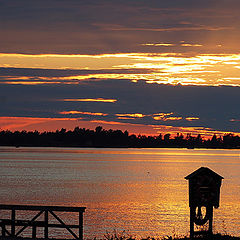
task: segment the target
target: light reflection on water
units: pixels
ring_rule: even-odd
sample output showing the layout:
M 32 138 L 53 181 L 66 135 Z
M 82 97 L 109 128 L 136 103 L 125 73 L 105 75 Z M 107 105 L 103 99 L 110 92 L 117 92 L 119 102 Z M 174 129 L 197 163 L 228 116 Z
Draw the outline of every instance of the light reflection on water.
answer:
M 0 147 L 0 189 L 1 203 L 22 204 L 57 205 L 76 206 L 87 206 L 84 216 L 85 224 L 84 234 L 86 238 L 101 237 L 107 232 L 127 230 L 133 235 L 145 237 L 149 236 L 156 237 L 175 234 L 188 235 L 189 227 L 188 186 L 184 177 L 201 166 L 207 166 L 225 178 L 221 189 L 221 197 L 220 208 L 214 211 L 214 231 L 222 232 L 226 231 L 230 234 L 240 235 L 240 162 L 238 150 L 161 149 L 101 149 L 79 148 L 20 148 Z

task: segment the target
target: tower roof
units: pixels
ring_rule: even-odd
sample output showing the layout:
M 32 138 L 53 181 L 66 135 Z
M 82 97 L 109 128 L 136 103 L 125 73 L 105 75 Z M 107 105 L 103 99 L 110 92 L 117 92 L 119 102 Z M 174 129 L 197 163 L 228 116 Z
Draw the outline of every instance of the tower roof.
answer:
M 211 175 L 215 178 L 220 179 L 218 180 L 223 179 L 224 179 L 224 178 L 215 172 L 210 169 L 206 167 L 201 167 L 195 171 L 184 178 L 188 180 L 198 176 L 201 175 L 199 176 L 204 175 Z

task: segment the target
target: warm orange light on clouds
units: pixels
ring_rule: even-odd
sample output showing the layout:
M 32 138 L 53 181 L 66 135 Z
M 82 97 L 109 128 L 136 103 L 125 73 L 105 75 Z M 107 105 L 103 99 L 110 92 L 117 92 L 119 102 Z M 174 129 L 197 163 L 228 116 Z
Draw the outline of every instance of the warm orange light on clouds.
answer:
M 179 117 L 174 116 L 170 116 L 174 114 L 173 112 L 170 113 L 161 113 L 153 114 L 153 119 L 159 121 L 159 120 L 164 121 L 178 121 L 183 119 L 182 117 L 178 116 Z
M 184 119 L 186 119 L 188 121 L 200 120 L 199 119 L 198 117 L 188 117 Z
M 88 115 L 97 116 L 106 116 L 109 114 L 94 112 L 88 112 L 74 111 L 63 111 L 58 113 L 64 115 L 73 114 L 71 115 L 78 114 Z
M 177 121 L 182 120 L 182 117 L 169 117 L 164 120 L 166 121 Z
M 157 46 L 162 46 L 166 47 L 175 46 L 175 44 L 169 43 L 146 43 L 144 44 L 140 44 L 143 46 L 154 46 L 159 47 Z
M 184 43 L 184 40 L 183 43 L 178 44 L 174 43 L 176 44 L 172 43 L 149 43 L 139 44 L 142 46 L 148 46 L 159 47 L 163 46 L 164 47 L 171 47 L 179 45 L 179 46 L 186 47 L 200 47 L 204 46 L 202 44 L 192 43 Z
M 182 127 L 166 126 L 162 125 L 160 126 L 154 126 L 154 128 L 157 132 L 158 133 L 169 133 L 174 136 L 178 135 L 177 134 L 177 133 L 181 133 L 184 135 L 190 134 L 193 136 L 197 136 L 199 133 L 202 137 L 207 138 L 211 138 L 214 134 L 223 136 L 224 134 L 228 134 L 233 132 L 216 131 L 210 128 L 198 127 Z M 240 134 L 236 132 L 235 134 Z
M 186 47 L 201 47 L 204 45 L 198 44 L 194 44 L 185 43 L 181 44 L 181 46 Z
M 237 132 L 240 128 L 240 111 L 238 107 L 240 100 L 240 60 L 239 39 L 240 33 L 239 16 L 240 0 L 204 1 L 176 1 L 79 1 L 73 0 L 63 1 L 22 1 L 12 0 L 1 3 L 0 26 L 2 23 L 0 42 L 0 80 L 1 128 L 36 130 L 54 130 L 64 128 L 71 129 L 77 126 L 93 129 L 100 124 L 106 129 L 117 128 L 134 133 L 152 135 L 169 132 L 174 134 L 178 132 L 211 135 L 218 132 L 213 130 Z M 5 116 L 22 116 L 22 118 L 9 118 Z
M 94 129 L 100 125 L 106 129 L 119 129 L 123 131 L 127 130 L 132 134 L 139 134 L 152 135 L 156 136 L 160 134 L 165 134 L 169 133 L 174 136 L 178 133 L 197 135 L 200 134 L 204 137 L 208 138 L 213 136 L 213 134 L 222 135 L 226 134 L 231 132 L 215 131 L 211 128 L 197 127 L 177 127 L 161 125 L 149 125 L 128 123 L 124 123 L 116 121 L 109 121 L 97 120 L 85 121 L 80 118 L 39 118 L 17 117 L 0 117 L 0 123 L 1 127 L 0 130 L 9 130 L 13 131 L 17 130 L 21 131 L 22 130 L 32 131 L 37 130 L 41 132 L 46 131 L 54 131 L 58 129 L 65 128 L 69 130 L 73 129 L 78 126 L 84 128 Z M 234 134 L 240 134 L 239 132 Z
M 99 102 L 110 103 L 114 103 L 118 100 L 114 99 L 110 99 L 96 98 L 97 99 L 93 98 L 88 98 L 84 99 L 64 99 L 59 101 L 74 102 Z
M 116 116 L 121 117 L 129 117 L 138 118 L 142 118 L 145 116 L 143 114 L 139 113 L 134 113 L 130 114 L 115 114 Z
M 11 131 L 18 130 L 27 130 L 31 131 L 38 130 L 38 131 L 53 130 L 61 129 L 67 123 L 68 126 L 74 125 L 78 124 L 79 117 L 78 119 L 74 118 L 44 118 L 24 117 L 0 117 L 0 130 L 13 130 Z
M 239 76 L 240 74 L 240 54 L 204 54 L 182 53 L 118 53 L 116 54 L 88 55 L 58 55 L 54 54 L 38 55 L 10 54 L 0 54 L 0 67 L 10 67 L 60 69 L 75 69 L 102 70 L 104 73 L 85 73 L 81 75 L 60 77 L 39 77 L 36 79 L 19 76 L 11 79 L 11 75 L 5 79 L 0 81 L 0 83 L 17 84 L 76 84 L 80 81 L 84 80 L 105 79 L 128 79 L 133 81 L 144 80 L 149 83 L 193 85 L 214 86 L 226 85 L 231 86 L 240 86 Z M 200 47 L 200 44 L 196 44 L 182 43 L 186 48 L 191 46 Z M 113 73 L 109 71 L 116 69 L 123 72 Z M 126 73 L 126 70 L 133 70 L 135 71 Z M 143 74 L 143 70 L 148 71 Z

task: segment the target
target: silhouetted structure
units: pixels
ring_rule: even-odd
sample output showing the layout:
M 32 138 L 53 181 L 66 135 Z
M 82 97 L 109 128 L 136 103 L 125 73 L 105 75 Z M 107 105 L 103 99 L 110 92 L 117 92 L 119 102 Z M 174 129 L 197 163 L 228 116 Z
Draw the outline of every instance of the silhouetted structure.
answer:
M 220 191 L 221 184 L 223 177 L 214 172 L 208 168 L 202 167 L 185 177 L 185 179 L 189 180 L 189 195 L 190 217 L 190 237 L 192 238 L 196 235 L 204 234 L 208 234 L 212 235 L 213 208 L 213 207 L 217 208 L 219 207 Z M 208 222 L 208 231 L 194 231 L 194 224 L 199 225 L 197 226 L 202 226 L 207 223 Z M 206 211 L 204 217 L 202 213 L 204 207 Z
M 240 148 L 240 137 L 232 134 L 227 134 L 218 137 L 215 135 L 210 139 L 203 140 L 200 134 L 195 137 L 188 133 L 185 138 L 181 133 L 174 136 L 168 134 L 155 136 L 135 135 L 134 134 L 130 135 L 127 131 L 115 130 L 110 129 L 106 130 L 99 126 L 94 130 L 76 127 L 73 131 L 69 130 L 69 131 L 63 128 L 54 132 L 43 132 L 41 133 L 37 131 L 18 131 L 12 132 L 7 130 L 5 131 L 0 131 L 0 146 L 14 146 L 19 147 L 23 146 L 50 147 L 122 147 L 153 148 L 180 147 L 192 149 L 195 148 Z
M 23 239 L 20 234 L 27 229 L 32 228 L 32 238 L 27 239 L 38 239 L 37 234 L 37 229 L 42 228 L 44 229 L 43 235 L 40 239 L 49 239 L 49 228 L 59 228 L 66 229 L 71 235 L 75 239 L 79 240 L 83 240 L 83 212 L 85 211 L 85 207 L 76 207 L 54 206 L 41 206 L 19 205 L 0 205 L 0 210 L 10 211 L 9 218 L 0 218 L 1 235 L 0 239 Z M 76 212 L 79 214 L 78 217 L 79 224 L 66 224 L 55 212 Z M 33 218 L 29 219 L 23 219 L 18 217 L 24 212 L 22 211 L 35 213 Z M 50 216 L 54 218 L 57 223 L 54 223 L 49 220 Z M 78 229 L 78 234 L 72 230 L 73 229 Z M 44 220 L 38 220 L 42 218 Z M 54 239 L 51 235 L 51 239 Z

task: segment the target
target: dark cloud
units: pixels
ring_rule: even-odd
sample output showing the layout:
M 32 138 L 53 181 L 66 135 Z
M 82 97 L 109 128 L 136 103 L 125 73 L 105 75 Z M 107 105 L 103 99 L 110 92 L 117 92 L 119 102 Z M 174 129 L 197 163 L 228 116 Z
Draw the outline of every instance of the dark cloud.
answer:
M 240 100 L 240 88 L 236 87 L 220 87 L 174 86 L 168 85 L 148 84 L 142 81 L 135 83 L 128 80 L 113 80 L 109 79 L 102 81 L 85 81 L 72 85 L 61 84 L 39 85 L 13 85 L 1 84 L 1 100 L 5 100 L 0 109 L 1 116 L 32 117 L 81 117 L 84 119 L 98 119 L 108 121 L 117 121 L 146 124 L 158 124 L 176 126 L 184 126 L 209 127 L 217 130 L 228 131 L 239 131 L 239 121 L 229 121 L 232 119 L 240 119 L 240 111 L 238 107 Z M 90 102 L 81 102 L 61 101 L 64 99 L 78 99 L 93 98 L 116 99 L 116 103 Z M 171 117 L 182 117 L 182 120 L 172 121 L 157 121 L 153 119 L 153 114 L 160 113 L 172 113 Z M 65 111 L 96 112 L 108 114 L 107 116 L 75 115 L 64 115 L 58 113 Z M 141 113 L 145 117 L 121 120 L 114 114 L 132 114 L 134 113 Z M 198 117 L 200 120 L 188 121 L 184 120 L 188 117 Z M 64 71 L 59 71 L 58 74 L 64 74 Z
M 0 77 L 9 76 L 16 76 L 21 77 L 19 76 L 38 77 L 64 77 L 71 76 L 84 75 L 91 74 L 112 73 L 136 73 L 134 72 L 146 73 L 150 71 L 151 70 L 139 69 L 113 69 L 93 70 L 81 70 L 63 69 L 65 70 L 57 69 L 49 69 L 19 68 L 1 68 L 0 66 Z
M 14 0 L 0 1 L 0 53 L 17 53 L 40 54 L 46 53 L 67 54 L 89 54 L 135 52 L 145 52 L 154 53 L 169 52 L 186 53 L 190 56 L 196 53 L 239 53 L 239 41 L 240 35 L 238 23 L 240 19 L 239 11 L 240 5 L 240 0 L 204 0 L 200 1 L 186 0 L 173 0 L 169 1 L 157 0 L 107 0 L 54 0 L 50 1 Z M 85 119 L 98 119 L 108 121 L 117 121 L 146 124 L 159 124 L 177 126 L 191 126 L 208 127 L 219 130 L 228 131 L 239 131 L 240 111 L 237 106 L 240 99 L 240 89 L 236 87 L 215 87 L 179 86 L 148 84 L 143 81 L 134 83 L 129 80 L 96 79 L 82 80 L 72 79 L 70 85 L 68 80 L 62 78 L 70 76 L 107 73 L 147 73 L 147 70 L 130 70 L 126 69 L 112 70 L 52 70 L 5 68 L 0 68 L 1 91 L 0 96 L 0 116 L 45 117 L 79 117 Z M 95 98 L 118 99 L 116 103 L 62 101 L 61 99 Z M 171 113 L 172 117 L 183 117 L 178 121 L 162 119 L 154 120 L 152 115 L 157 113 Z M 90 114 L 65 115 L 58 112 L 70 111 L 106 113 L 106 116 L 94 116 Z M 127 114 L 140 113 L 145 115 L 141 118 L 117 119 L 116 114 Z M 173 43 L 171 47 L 143 45 L 147 43 Z M 25 76 L 25 82 L 43 82 L 39 85 L 21 85 L 17 83 L 22 81 Z M 191 45 L 200 44 L 201 48 L 181 46 L 182 40 Z M 186 121 L 187 117 L 199 118 L 200 120 Z M 9 80 L 17 84 L 6 84 Z
M 226 49 L 229 50 L 238 49 L 235 47 L 236 43 L 234 39 L 239 38 L 239 29 L 237 23 L 239 19 L 239 15 L 237 10 L 240 6 L 239 0 L 232 0 L 227 2 L 223 0 L 205 1 L 195 1 L 189 0 L 181 1 L 177 0 L 165 1 L 141 1 L 137 0 L 131 1 L 94 1 L 58 0 L 46 1 L 10 0 L 8 1 L 1 1 L 0 14 L 0 23 L 1 37 L 0 52 L 37 53 L 87 53 L 91 54 L 113 52 L 145 51 L 145 48 L 139 44 L 147 42 L 166 41 L 179 41 L 183 40 L 190 41 L 211 42 L 215 44 L 219 40 L 227 45 Z M 138 29 L 148 29 L 147 35 Z M 160 47 L 159 52 L 166 50 Z M 232 36 L 229 42 L 229 35 Z M 230 49 L 229 45 L 234 45 Z M 159 29 L 162 31 L 155 31 Z

